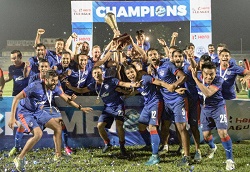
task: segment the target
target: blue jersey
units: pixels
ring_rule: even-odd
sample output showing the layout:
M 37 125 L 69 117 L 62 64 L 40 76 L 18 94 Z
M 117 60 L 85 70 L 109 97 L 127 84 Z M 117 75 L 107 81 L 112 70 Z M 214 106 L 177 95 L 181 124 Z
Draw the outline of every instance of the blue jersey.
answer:
M 211 87 L 212 86 L 217 87 L 218 91 L 215 93 L 210 97 L 205 97 L 201 91 L 197 86 L 199 96 L 201 104 L 205 105 L 206 108 L 216 107 L 220 106 L 225 105 L 225 101 L 222 95 L 222 88 L 223 80 L 220 76 L 216 76 L 215 78 L 209 86 L 207 83 L 205 83 L 203 84 L 207 87 Z M 199 80 L 203 83 L 202 75 L 198 74 L 198 76 Z M 205 103 L 204 101 L 205 99 Z
M 166 61 L 159 67 L 158 72 L 158 78 L 163 81 L 169 84 L 172 84 L 176 82 L 177 81 L 176 77 L 177 71 L 178 73 L 178 68 L 172 63 L 168 61 Z M 166 88 L 162 87 L 160 90 L 163 97 L 164 101 L 173 102 L 177 101 L 176 97 L 182 97 L 185 95 L 179 95 L 178 93 L 174 92 L 169 92 Z
M 56 54 L 56 52 L 51 50 L 46 50 L 46 54 L 47 58 L 49 55 L 53 61 L 53 64 L 56 65 L 61 63 L 61 55 Z
M 21 100 L 19 104 L 26 109 L 32 112 L 36 112 L 42 110 L 43 106 L 45 106 L 46 103 L 48 103 L 48 98 L 46 94 L 45 86 L 43 81 L 37 81 L 30 84 L 25 88 L 23 90 L 24 95 L 25 93 L 25 98 Z M 54 90 L 52 90 L 52 98 L 54 98 L 54 96 L 58 96 L 62 94 L 63 93 L 60 87 L 56 86 Z M 50 90 L 48 90 L 49 93 L 47 94 L 50 94 Z
M 93 82 L 92 73 L 92 68 L 93 66 L 91 62 L 89 61 L 88 60 L 85 71 L 81 71 L 78 67 L 77 65 L 72 68 L 72 72 L 70 76 L 68 76 L 68 80 L 74 88 L 75 87 L 82 88 L 87 86 L 89 83 Z M 72 90 L 66 89 L 65 92 L 66 94 L 71 95 L 74 93 Z M 78 95 L 80 94 L 76 93 L 74 94 Z
M 198 98 L 198 93 L 196 88 L 196 84 L 192 76 L 192 73 L 190 69 L 190 65 L 186 63 L 184 63 L 184 65 L 182 69 L 185 74 L 186 74 L 187 78 L 186 82 L 184 83 L 185 87 L 188 90 L 186 91 L 188 96 L 195 98 Z
M 142 81 L 141 86 L 136 89 L 141 93 L 141 94 L 144 98 L 144 105 L 148 105 L 153 104 L 157 102 L 159 102 L 159 100 L 162 100 L 162 97 L 160 93 L 157 89 L 156 85 L 155 85 L 151 83 L 155 80 L 154 79 L 152 76 L 148 75 L 143 75 L 142 77 Z
M 229 68 L 225 69 L 223 69 L 219 66 L 218 68 L 217 66 L 217 75 L 221 76 L 224 80 L 222 87 L 222 94 L 224 98 L 224 99 L 229 100 L 234 99 L 236 98 L 235 87 L 235 80 L 238 74 L 239 75 L 243 75 L 245 71 L 245 69 L 244 68 L 237 65 L 232 65 L 230 64 Z
M 145 51 L 149 51 L 148 50 L 150 47 L 150 43 L 145 41 L 143 44 L 144 45 L 137 45 Z M 128 48 L 128 50 L 131 50 L 133 46 L 131 45 L 129 45 Z
M 120 93 L 116 91 L 115 90 L 119 83 L 119 80 L 116 78 L 105 78 L 102 84 L 100 85 L 96 84 L 96 82 L 95 81 L 88 85 L 87 87 L 89 90 L 97 92 L 97 96 L 98 94 L 102 99 L 102 100 L 105 105 L 106 106 L 110 107 L 114 106 L 123 105 L 124 103 L 120 96 Z
M 38 68 L 39 66 L 39 60 L 37 56 L 35 56 L 30 58 L 29 57 L 30 66 L 29 66 L 31 69 L 29 76 L 35 75 L 35 74 L 40 72 Z M 51 56 L 45 56 L 45 59 L 48 61 L 51 68 L 55 65 L 54 61 Z
M 24 68 L 25 64 L 24 61 L 20 66 L 10 65 L 8 71 L 9 71 L 9 75 L 12 76 L 14 85 L 13 84 L 13 89 L 12 96 L 15 96 L 23 90 L 28 84 L 29 78 L 24 78 L 23 73 Z
M 28 84 L 33 83 L 31 82 L 40 81 L 38 80 L 42 81 L 41 80 L 40 73 L 38 73 L 34 75 L 29 78 L 29 80 Z

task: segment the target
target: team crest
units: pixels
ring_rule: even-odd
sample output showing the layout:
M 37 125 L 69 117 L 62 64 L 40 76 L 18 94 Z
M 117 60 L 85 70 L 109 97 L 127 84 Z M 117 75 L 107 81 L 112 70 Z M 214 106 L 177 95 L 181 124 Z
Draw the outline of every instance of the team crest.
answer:
M 229 69 L 226 74 L 229 75 L 231 74 L 231 71 Z
M 164 74 L 164 70 L 160 70 L 159 73 L 160 76 L 163 76 Z
M 108 84 L 105 84 L 104 87 L 106 90 L 110 87 L 109 86 Z
M 30 122 L 28 126 L 31 127 L 33 126 L 33 122 Z

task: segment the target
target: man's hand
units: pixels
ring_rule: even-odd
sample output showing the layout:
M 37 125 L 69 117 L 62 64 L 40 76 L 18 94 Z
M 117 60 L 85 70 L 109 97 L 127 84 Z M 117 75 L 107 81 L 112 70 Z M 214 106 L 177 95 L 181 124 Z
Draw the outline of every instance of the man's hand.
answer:
M 43 29 L 38 29 L 37 32 L 38 35 L 41 35 L 45 33 L 45 30 Z
M 14 117 L 13 119 L 11 118 L 8 123 L 8 125 L 13 131 L 14 129 L 14 125 L 17 124 L 16 119 Z
M 74 31 L 71 35 L 72 38 L 77 38 L 78 36 Z
M 26 63 L 25 61 L 25 65 L 24 68 L 26 68 L 30 66 L 30 62 L 28 60 Z
M 173 32 L 172 35 L 172 37 L 177 38 L 178 36 L 178 32 Z
M 193 79 L 197 79 L 197 69 L 195 68 L 191 68 L 192 75 Z
M 178 88 L 174 90 L 176 91 L 174 92 L 177 92 L 179 94 L 184 94 L 186 92 L 184 91 L 188 89 L 185 88 Z
M 83 106 L 80 110 L 86 113 L 88 113 L 92 111 L 93 111 L 93 109 L 89 107 L 83 108 Z
M 166 41 L 163 39 L 157 39 L 160 45 L 161 44 L 163 46 L 167 46 Z

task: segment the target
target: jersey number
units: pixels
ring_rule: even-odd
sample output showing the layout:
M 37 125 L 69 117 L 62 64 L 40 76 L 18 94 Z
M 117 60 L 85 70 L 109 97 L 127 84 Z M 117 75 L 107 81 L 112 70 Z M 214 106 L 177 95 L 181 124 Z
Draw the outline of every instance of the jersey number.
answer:
M 220 117 L 220 123 L 227 123 L 227 118 L 226 114 L 221 114 Z

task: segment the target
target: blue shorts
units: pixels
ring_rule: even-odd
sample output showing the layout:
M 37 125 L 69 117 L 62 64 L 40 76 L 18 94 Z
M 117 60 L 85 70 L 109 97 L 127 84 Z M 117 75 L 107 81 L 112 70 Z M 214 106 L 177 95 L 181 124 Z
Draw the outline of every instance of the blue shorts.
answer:
M 104 122 L 108 124 L 104 127 L 109 129 L 111 127 L 114 120 L 119 120 L 123 122 L 124 122 L 124 111 L 125 113 L 124 107 L 123 105 L 119 105 L 117 106 L 109 107 L 105 106 L 103 111 L 98 120 L 98 122 Z
M 188 118 L 188 122 L 190 125 L 191 126 L 198 126 L 198 117 L 200 110 L 197 110 L 200 108 L 199 104 L 198 97 L 189 97 L 188 95 L 188 115 L 187 113 Z
M 161 117 L 163 109 L 163 102 L 159 101 L 161 102 L 155 102 L 154 104 L 146 105 L 144 107 L 140 115 L 138 122 L 146 125 L 150 124 L 151 125 L 158 126 L 159 124 L 159 119 L 161 119 Z
M 61 118 L 62 116 L 59 110 L 60 109 L 55 108 L 57 107 L 52 106 L 52 111 L 51 113 L 51 108 L 49 107 L 44 107 L 43 110 L 44 110 L 48 113 L 54 118 Z
M 201 108 L 201 127 L 202 131 L 210 131 L 216 127 L 218 129 L 227 129 L 228 127 L 227 119 L 226 106 L 219 106 L 221 107 L 207 108 Z
M 16 114 L 18 118 L 18 119 L 22 125 L 25 129 L 24 133 L 25 132 L 28 133 L 32 131 L 34 128 L 39 127 L 42 129 L 40 130 L 44 130 L 45 126 L 45 124 L 53 117 L 50 115 L 44 110 L 39 110 L 35 112 L 33 112 L 25 108 L 19 104 L 17 109 Z
M 168 102 L 164 101 L 165 110 L 169 116 L 168 119 L 172 120 L 176 123 L 183 123 L 187 122 L 186 112 L 184 98 L 180 97 L 174 101 Z

